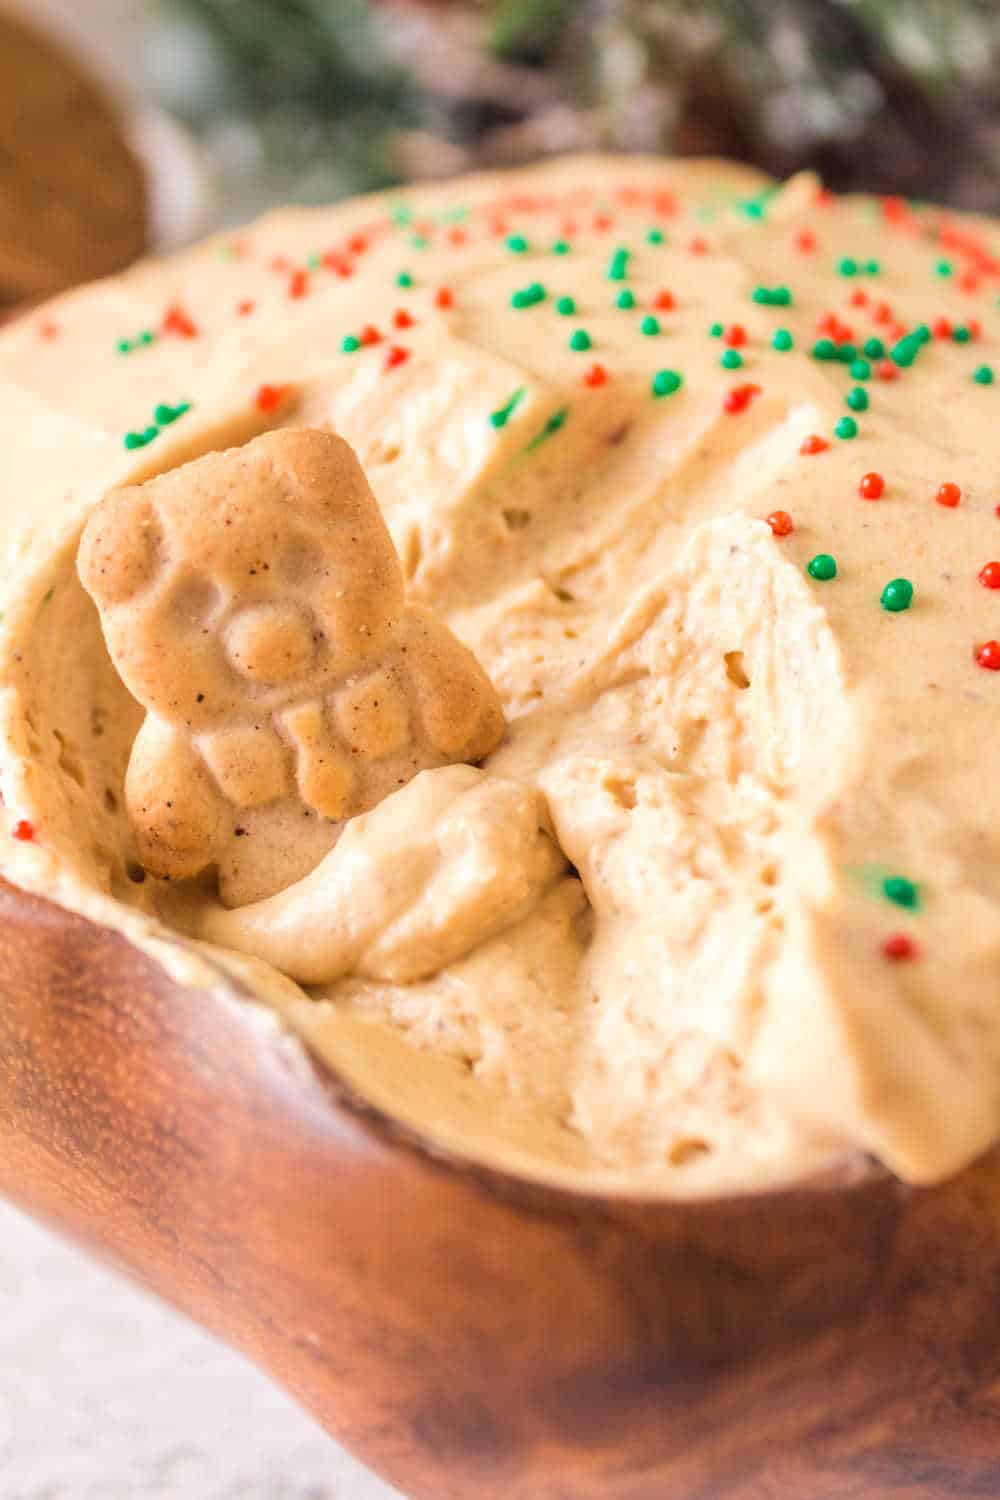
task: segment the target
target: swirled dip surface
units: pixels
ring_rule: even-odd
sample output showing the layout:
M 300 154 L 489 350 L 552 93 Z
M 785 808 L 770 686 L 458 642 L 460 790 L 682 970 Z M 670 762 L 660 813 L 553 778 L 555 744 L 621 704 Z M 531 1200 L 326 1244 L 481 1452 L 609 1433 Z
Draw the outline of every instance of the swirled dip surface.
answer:
M 1000 443 L 996 226 L 894 202 L 834 199 L 806 177 L 779 188 L 738 167 L 607 158 L 571 161 L 314 211 L 293 211 L 65 298 L 0 339 L 7 556 L 3 630 L 2 771 L 7 875 L 127 932 L 193 983 L 229 964 L 371 1097 L 447 1145 L 533 1173 L 677 1194 L 757 1187 L 810 1172 L 843 1151 L 871 1151 L 906 1179 L 929 1181 L 954 1171 L 996 1139 L 1000 1117 L 1000 652 Z M 503 697 L 509 733 L 472 781 L 412 792 L 398 804 L 402 844 L 419 850 L 450 905 L 434 905 L 389 879 L 395 836 L 391 798 L 351 836 L 349 893 L 356 919 L 336 980 L 305 992 L 275 970 L 192 940 L 212 896 L 202 884 L 171 892 L 136 867 L 120 787 L 140 715 L 115 675 L 73 565 L 82 523 L 105 491 L 278 426 L 331 426 L 358 450 L 403 562 L 411 601 L 432 607 L 475 652 Z M 457 849 L 476 877 L 505 884 L 486 850 L 512 850 L 523 826 L 525 879 L 480 929 L 477 902 L 460 885 Z M 422 833 L 421 817 L 447 804 L 447 837 Z M 460 808 L 490 831 L 488 844 L 461 837 Z M 536 822 L 559 850 L 536 853 Z

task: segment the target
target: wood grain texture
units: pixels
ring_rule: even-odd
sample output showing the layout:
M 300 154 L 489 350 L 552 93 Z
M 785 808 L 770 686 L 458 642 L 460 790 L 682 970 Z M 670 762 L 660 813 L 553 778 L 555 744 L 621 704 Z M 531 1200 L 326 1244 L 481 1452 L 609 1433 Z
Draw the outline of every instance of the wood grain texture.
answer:
M 331 1074 L 253 1023 L 239 1001 L 177 987 L 156 965 L 119 937 L 0 882 L 0 1191 L 89 1246 L 243 1351 L 285 1386 L 351 1449 L 416 1500 L 905 1500 L 1000 1494 L 1000 1162 L 996 1153 L 942 1188 L 912 1192 L 874 1169 L 840 1174 L 796 1191 L 686 1205 L 598 1199 L 538 1187 L 434 1157 L 363 1105 Z

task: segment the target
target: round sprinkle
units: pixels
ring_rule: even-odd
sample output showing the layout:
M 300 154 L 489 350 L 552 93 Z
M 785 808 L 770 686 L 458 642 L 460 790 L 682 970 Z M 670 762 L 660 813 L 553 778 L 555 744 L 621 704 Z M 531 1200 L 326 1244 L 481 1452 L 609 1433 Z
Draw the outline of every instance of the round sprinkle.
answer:
M 800 453 L 807 456 L 816 455 L 829 449 L 830 445 L 828 441 L 816 434 L 810 434 L 803 441 L 800 447 Z
M 867 393 L 861 386 L 857 386 L 848 392 L 845 398 L 846 403 L 851 410 L 856 411 L 863 411 L 867 409 L 869 405 L 869 398 Z
M 594 363 L 583 376 L 583 382 L 589 387 L 595 388 L 604 385 L 608 379 L 608 373 L 604 366 L 598 363 Z
M 894 962 L 915 960 L 919 955 L 919 949 L 917 944 L 911 936 L 905 933 L 894 933 L 887 937 L 882 944 L 882 954 L 888 960 Z
M 863 352 L 869 359 L 878 359 L 882 358 L 885 352 L 885 347 L 883 341 L 879 338 L 874 336 L 867 339 L 863 346 Z
M 973 372 L 973 380 L 980 385 L 992 385 L 994 378 L 994 372 L 992 367 L 987 364 L 981 364 Z
M 720 359 L 720 363 L 723 368 L 730 370 L 740 368 L 744 362 L 738 350 L 731 348 L 725 350 Z
M 846 277 L 852 277 L 857 274 L 859 269 L 857 261 L 850 257 L 842 257 L 837 264 L 837 270 L 840 275 Z
M 839 419 L 835 425 L 834 429 L 834 433 L 837 438 L 845 440 L 853 439 L 857 435 L 858 429 L 857 423 L 853 417 L 846 416 Z
M 898 906 L 912 910 L 918 908 L 920 903 L 919 892 L 917 885 L 905 877 L 896 875 L 886 877 L 882 883 L 882 891 L 887 900 Z
M 953 270 L 952 262 L 943 259 L 938 261 L 935 266 L 935 272 L 939 277 L 946 278 L 951 277 Z
M 669 290 L 663 289 L 656 294 L 653 305 L 659 310 L 668 311 L 674 310 L 676 306 L 676 302 L 673 295 Z
M 669 396 L 679 390 L 683 382 L 683 376 L 678 372 L 673 370 L 665 369 L 657 372 L 653 377 L 651 384 L 652 394 L 657 397 Z
M 115 346 L 118 353 L 122 354 L 126 354 L 130 352 L 132 348 L 132 343 L 127 339 L 123 338 L 118 340 Z
M 1000 641 L 991 640 L 981 645 L 976 654 L 976 661 L 981 668 L 993 671 L 1000 671 Z
M 859 485 L 859 492 L 862 498 L 869 500 L 877 500 L 884 494 L 885 482 L 883 476 L 873 471 L 863 475 Z
M 886 584 L 880 596 L 880 602 L 883 609 L 891 613 L 897 613 L 909 609 L 913 599 L 914 590 L 913 585 L 907 578 L 896 578 Z
M 288 386 L 277 386 L 270 384 L 262 384 L 255 393 L 254 403 L 257 409 L 263 412 L 270 412 L 276 409 L 280 405 L 288 391 Z
M 881 265 L 879 261 L 875 259 L 869 259 L 864 264 L 864 269 L 867 275 L 879 275 L 881 271 Z
M 731 324 L 725 331 L 724 337 L 727 344 L 730 348 L 736 348 L 744 346 L 747 338 L 745 328 L 739 324 Z
M 837 346 L 832 339 L 823 337 L 815 342 L 811 352 L 813 358 L 823 361 L 836 360 L 838 356 L 837 351 Z
M 658 228 L 653 227 L 648 231 L 646 237 L 647 243 L 654 245 L 659 245 L 664 243 L 665 237 L 664 232 Z
M 453 305 L 454 298 L 452 290 L 446 287 L 441 287 L 436 291 L 434 300 L 436 306 L 440 309 L 445 310 L 450 309 Z
M 660 334 L 660 325 L 659 321 L 655 316 L 648 314 L 642 320 L 640 324 L 640 332 L 646 336 L 654 336 Z
M 569 341 L 569 345 L 570 349 L 576 352 L 581 352 L 589 350 L 592 346 L 592 341 L 588 332 L 583 329 L 577 329 L 572 334 Z
M 853 379 L 860 381 L 864 381 L 869 379 L 871 375 L 871 365 L 867 360 L 858 358 L 853 361 L 849 368 L 849 373 Z
M 953 330 L 952 337 L 953 341 L 962 344 L 969 342 L 971 337 L 971 333 L 969 328 L 963 325 L 958 325 Z
M 958 506 L 961 500 L 962 494 L 960 487 L 952 482 L 944 482 L 938 488 L 935 497 L 937 503 L 946 508 L 954 508 Z
M 571 247 L 568 241 L 564 239 L 558 239 L 551 245 L 551 253 L 558 255 L 565 255 L 570 253 Z
M 511 295 L 511 306 L 516 309 L 521 309 L 532 306 L 545 300 L 547 294 L 543 285 L 538 282 L 534 282 L 516 291 Z
M 983 587 L 992 590 L 1000 590 L 1000 561 L 990 561 L 983 566 L 978 575 L 979 581 Z
M 807 570 L 811 577 L 818 581 L 831 581 L 837 576 L 837 564 L 833 555 L 820 553 L 814 556 L 807 565 Z
M 342 353 L 351 353 L 356 351 L 361 347 L 361 343 L 360 339 L 353 335 L 347 335 L 342 339 L 341 346 Z
M 529 245 L 527 240 L 523 235 L 517 234 L 512 234 L 506 238 L 506 248 L 512 252 L 520 254 L 527 252 Z
M 753 382 L 733 387 L 726 391 L 723 400 L 723 408 L 729 414 L 740 414 L 747 410 L 752 400 L 761 393 L 761 387 Z
M 397 287 L 404 289 L 411 288 L 414 284 L 414 279 L 411 273 L 404 271 L 397 273 L 396 282 Z
M 794 347 L 794 342 L 792 334 L 786 329 L 777 329 L 772 338 L 772 347 L 779 352 L 786 352 L 790 350 Z
M 11 831 L 13 838 L 19 841 L 28 842 L 34 840 L 36 830 L 31 822 L 25 819 L 19 819 L 13 826 Z
M 555 303 L 555 309 L 561 316 L 570 316 L 576 313 L 576 302 L 571 296 L 565 295 L 558 298 Z
M 635 297 L 633 292 L 627 288 L 623 288 L 618 294 L 616 298 L 616 306 L 622 310 L 629 310 L 633 308 L 635 304 Z
M 722 337 L 724 330 L 723 324 L 719 322 L 716 322 L 710 325 L 709 332 L 710 336 L 717 338 Z
M 791 534 L 795 528 L 791 515 L 787 512 L 782 510 L 775 510 L 765 519 L 775 537 L 784 537 Z

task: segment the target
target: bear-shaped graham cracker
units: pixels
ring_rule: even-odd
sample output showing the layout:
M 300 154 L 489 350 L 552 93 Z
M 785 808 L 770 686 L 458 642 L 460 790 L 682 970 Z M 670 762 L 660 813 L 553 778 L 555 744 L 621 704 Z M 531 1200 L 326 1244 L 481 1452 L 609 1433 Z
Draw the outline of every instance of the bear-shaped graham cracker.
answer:
M 479 760 L 497 745 L 505 728 L 494 687 L 470 651 L 428 612 L 405 603 L 402 571 L 377 504 L 352 448 L 329 431 L 302 429 L 271 432 L 238 449 L 213 453 L 149 481 L 109 492 L 87 521 L 78 556 L 79 578 L 97 604 L 109 653 L 125 685 L 148 712 L 132 748 L 124 792 L 140 860 L 156 876 L 181 881 L 215 865 L 223 902 L 234 907 L 272 894 L 304 876 L 331 849 L 347 819 L 371 807 L 427 767 Z

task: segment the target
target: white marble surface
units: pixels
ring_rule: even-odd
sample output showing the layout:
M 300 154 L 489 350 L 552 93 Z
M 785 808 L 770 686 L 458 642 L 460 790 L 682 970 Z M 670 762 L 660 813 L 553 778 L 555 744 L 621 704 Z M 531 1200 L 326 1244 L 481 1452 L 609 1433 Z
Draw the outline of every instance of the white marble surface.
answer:
M 402 1500 L 343 1453 L 277 1389 L 236 1356 L 154 1300 L 89 1261 L 0 1202 L 0 1500 Z

